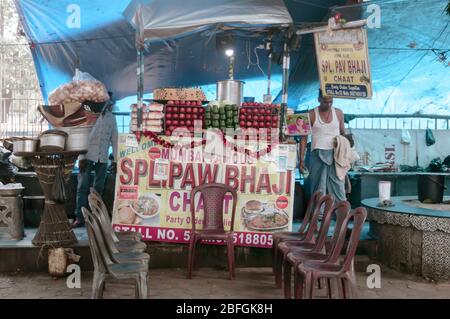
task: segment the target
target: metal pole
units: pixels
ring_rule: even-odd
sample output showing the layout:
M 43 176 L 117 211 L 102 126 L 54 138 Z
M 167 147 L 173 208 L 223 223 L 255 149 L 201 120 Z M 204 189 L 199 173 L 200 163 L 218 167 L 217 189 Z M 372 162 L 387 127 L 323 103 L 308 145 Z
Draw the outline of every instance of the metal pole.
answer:
M 144 48 L 143 44 L 139 46 L 138 53 L 138 67 L 137 71 L 138 79 L 138 90 L 137 94 L 138 98 L 138 108 L 137 121 L 138 131 L 141 132 L 142 130 L 142 122 L 143 118 L 142 113 L 143 104 L 144 88 Z
M 289 79 L 290 59 L 290 55 L 288 43 L 287 44 L 288 39 L 287 38 L 284 44 L 283 68 L 282 75 L 282 99 L 280 119 L 280 129 L 279 133 L 280 141 L 282 141 L 284 136 L 283 131 L 285 115 L 286 113 L 288 101 L 288 91 Z
M 271 78 L 272 60 L 273 54 L 271 49 L 270 48 L 270 52 L 268 56 L 269 61 L 268 64 L 268 83 L 267 94 L 268 96 L 271 95 Z

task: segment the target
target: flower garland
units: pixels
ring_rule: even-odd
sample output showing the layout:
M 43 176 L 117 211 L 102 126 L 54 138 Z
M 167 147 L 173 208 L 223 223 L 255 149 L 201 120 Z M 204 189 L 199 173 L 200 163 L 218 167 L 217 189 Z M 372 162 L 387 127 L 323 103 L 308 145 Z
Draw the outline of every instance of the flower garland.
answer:
M 249 156 L 255 157 L 258 159 L 261 157 L 266 155 L 272 151 L 272 145 L 268 145 L 266 148 L 256 152 L 248 149 L 244 147 L 239 147 L 233 143 L 230 143 L 223 135 L 223 141 L 225 146 L 232 148 L 234 152 L 240 153 L 244 153 Z M 145 131 L 142 134 L 148 138 L 155 143 L 166 148 L 173 149 L 176 145 L 172 144 L 171 142 L 167 141 L 153 132 Z M 181 146 L 181 149 L 185 149 L 189 148 L 191 149 L 202 146 L 206 145 L 206 140 L 202 138 L 202 141 L 197 142 L 193 141 L 188 145 Z M 142 133 L 141 132 L 134 132 L 139 142 Z

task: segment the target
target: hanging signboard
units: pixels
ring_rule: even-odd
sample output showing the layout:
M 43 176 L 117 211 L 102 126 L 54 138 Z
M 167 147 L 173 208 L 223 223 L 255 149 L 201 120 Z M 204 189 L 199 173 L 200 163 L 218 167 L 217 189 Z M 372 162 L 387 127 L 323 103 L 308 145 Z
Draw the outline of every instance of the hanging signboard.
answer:
M 368 49 L 367 33 L 365 29 L 361 28 L 319 32 L 314 34 L 318 68 L 322 91 L 324 96 L 330 96 L 338 98 L 361 98 L 368 99 L 372 98 L 372 85 Z
M 191 200 L 190 192 L 194 187 L 206 183 L 224 183 L 236 189 L 238 196 L 234 228 L 236 245 L 268 248 L 272 248 L 272 233 L 279 231 L 288 231 L 292 230 L 294 179 L 293 167 L 289 164 L 296 155 L 295 149 L 283 144 L 276 148 L 285 160 L 282 169 L 278 168 L 278 155 L 272 156 L 275 150 L 257 160 L 244 154 L 231 154 L 226 161 L 211 160 L 211 153 L 204 150 L 209 146 L 199 146 L 182 150 L 166 148 L 144 137 L 136 148 L 127 144 L 128 135 L 120 135 L 119 140 L 119 153 L 113 221 L 113 226 L 116 231 L 132 230 L 141 232 L 144 240 L 161 242 L 188 243 L 191 234 L 192 222 L 196 222 L 196 228 L 199 229 L 203 218 L 203 199 L 199 194 L 195 199 L 196 219 L 192 221 L 190 209 Z M 232 194 L 227 194 L 224 201 L 224 225 L 227 230 L 231 226 Z M 210 244 L 223 244 L 217 241 Z

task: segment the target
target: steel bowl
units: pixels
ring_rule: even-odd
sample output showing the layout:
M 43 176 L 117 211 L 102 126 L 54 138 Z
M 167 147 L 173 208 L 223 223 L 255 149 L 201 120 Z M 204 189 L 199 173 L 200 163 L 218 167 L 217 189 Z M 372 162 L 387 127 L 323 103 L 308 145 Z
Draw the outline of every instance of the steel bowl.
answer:
M 55 130 L 51 130 L 42 133 L 39 138 L 40 142 L 40 148 L 39 146 L 40 151 L 64 151 L 66 143 L 67 136 L 68 136 L 66 132 Z
M 13 152 L 16 153 L 31 153 L 36 152 L 37 148 L 38 140 L 27 138 L 14 138 L 13 141 Z
M 80 126 L 78 127 L 69 127 L 67 128 L 63 127 L 58 129 L 65 132 L 69 135 L 68 136 L 66 142 L 65 151 L 83 151 L 88 150 L 89 144 L 89 136 L 93 127 L 94 126 Z

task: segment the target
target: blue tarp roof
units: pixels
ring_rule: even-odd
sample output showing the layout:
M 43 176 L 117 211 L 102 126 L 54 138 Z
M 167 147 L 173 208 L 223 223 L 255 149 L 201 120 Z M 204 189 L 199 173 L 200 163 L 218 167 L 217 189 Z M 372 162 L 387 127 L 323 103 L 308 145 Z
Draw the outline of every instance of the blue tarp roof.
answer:
M 372 1 L 346 9 L 340 9 L 349 20 L 368 16 L 367 6 L 371 4 L 381 5 L 381 29 L 369 29 L 369 42 L 374 92 L 374 100 L 338 100 L 334 103 L 350 113 L 413 113 L 418 110 L 428 113 L 450 114 L 449 59 L 446 63 L 438 61 L 438 55 L 450 47 L 450 18 L 442 13 L 447 1 L 440 0 L 387 0 L 383 1 Z M 89 73 L 105 83 L 118 99 L 136 94 L 136 63 L 135 32 L 122 14 L 131 0 L 15 0 L 28 38 L 36 45 L 32 52 L 44 97 L 61 84 L 70 80 L 76 68 Z M 207 86 L 227 77 L 228 65 L 223 52 L 217 52 L 214 41 L 193 41 L 188 39 L 151 45 L 146 56 L 146 93 L 154 88 L 168 86 Z M 289 103 L 291 107 L 307 108 L 316 106 L 318 84 L 312 38 L 307 36 L 303 38 L 301 52 L 293 56 L 291 81 L 289 89 Z M 260 69 L 255 65 L 256 59 L 254 48 L 263 41 L 261 36 L 248 37 L 236 37 L 235 42 L 237 49 L 236 79 L 246 80 L 246 95 L 253 95 L 260 99 L 266 90 L 264 78 Z M 295 23 L 320 21 L 325 18 L 330 7 L 337 4 L 344 4 L 346 0 L 284 0 Z M 280 67 L 275 65 L 272 95 L 276 96 L 280 89 Z M 260 50 L 258 56 L 260 65 L 265 72 L 267 65 L 266 53 Z M 71 17 L 80 10 L 80 28 L 73 28 Z M 208 90 L 212 99 L 214 90 Z M 431 51 L 431 49 L 443 49 L 443 51 Z
M 44 97 L 61 84 L 70 80 L 76 68 L 89 73 L 105 83 L 109 90 L 114 91 L 116 98 L 122 98 L 136 93 L 136 61 L 135 32 L 123 14 L 131 0 L 16 0 L 16 4 L 29 40 L 36 45 L 32 51 L 38 76 Z M 228 77 L 228 64 L 223 52 L 217 52 L 214 41 L 193 41 L 187 38 L 175 43 L 170 41 L 160 44 L 152 44 L 145 59 L 146 67 L 145 91 L 150 92 L 155 87 L 208 85 Z M 250 38 L 242 37 L 235 40 L 237 60 L 235 78 L 247 81 L 248 94 L 253 94 L 261 81 L 262 73 L 255 63 L 257 59 L 254 53 L 254 48 L 261 43 L 261 38 L 255 37 Z M 312 2 L 308 1 L 286 0 L 287 5 L 295 21 L 320 21 L 327 14 L 329 5 L 341 4 L 346 0 L 321 0 Z M 274 67 L 274 95 L 278 94 L 279 84 L 280 67 Z M 265 51 L 259 51 L 260 66 L 266 71 L 267 63 Z M 72 18 L 78 13 L 72 10 L 79 9 L 80 28 L 73 28 L 74 24 Z M 257 80 L 252 85 L 252 79 Z
M 380 0 L 343 8 L 336 8 L 348 20 L 354 20 L 362 18 L 368 18 L 372 12 L 369 6 L 379 5 L 381 17 L 381 28 L 368 28 L 368 35 L 370 58 L 374 95 L 372 100 L 356 100 L 336 99 L 334 104 L 348 113 L 363 114 L 381 114 L 385 113 L 394 114 L 411 114 L 419 111 L 423 114 L 450 114 L 450 17 L 442 13 L 448 1 L 436 0 Z M 318 82 L 318 76 L 312 37 L 306 37 L 303 42 L 303 48 L 300 53 L 300 60 L 293 71 L 290 81 L 289 94 L 289 105 L 304 109 L 317 106 Z M 448 56 L 447 60 L 441 62 L 439 55 Z

